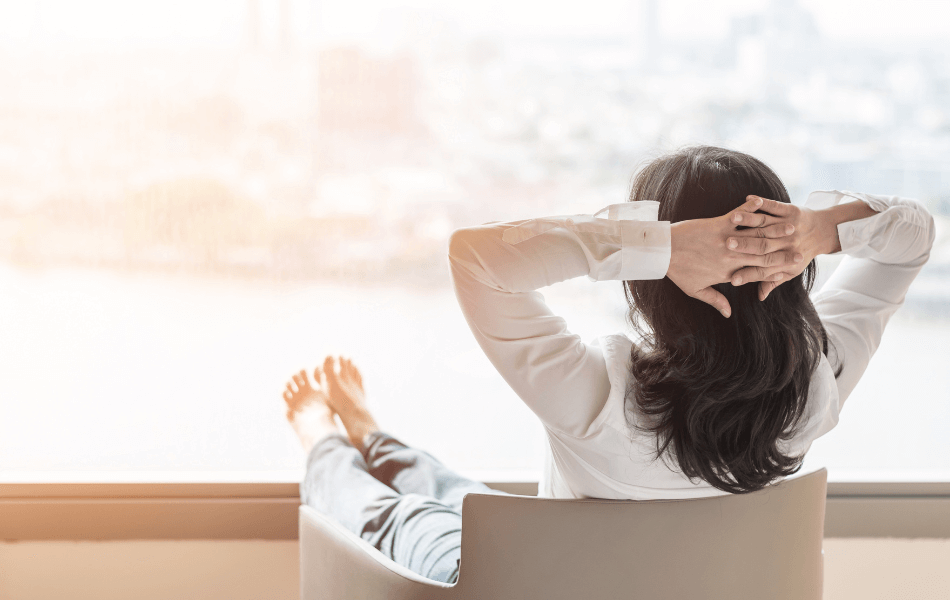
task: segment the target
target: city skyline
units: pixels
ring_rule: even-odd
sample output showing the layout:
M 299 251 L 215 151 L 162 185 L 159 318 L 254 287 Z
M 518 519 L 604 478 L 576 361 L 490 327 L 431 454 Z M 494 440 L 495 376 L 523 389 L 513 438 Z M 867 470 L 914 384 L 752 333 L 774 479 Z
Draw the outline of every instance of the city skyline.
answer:
M 465 468 L 533 468 L 537 421 L 496 373 L 471 336 L 452 293 L 445 256 L 451 230 L 477 223 L 588 212 L 626 199 L 631 175 L 651 157 L 684 144 L 709 143 L 746 151 L 775 168 L 797 203 L 812 189 L 829 187 L 920 198 L 936 216 L 937 238 L 929 262 L 915 281 L 836 433 L 819 441 L 811 455 L 837 469 L 946 470 L 946 441 L 950 308 L 950 49 L 881 33 L 857 38 L 832 29 L 814 2 L 729 4 L 736 9 L 709 18 L 712 38 L 670 32 L 688 3 L 657 3 L 663 30 L 652 43 L 632 34 L 553 36 L 563 12 L 515 34 L 484 26 L 491 16 L 515 26 L 529 21 L 531 5 L 470 4 L 488 15 L 466 24 L 462 12 L 443 19 L 420 0 L 408 12 L 363 11 L 364 30 L 342 28 L 331 4 L 318 25 L 329 34 L 319 49 L 307 39 L 306 5 L 285 3 L 285 21 L 299 25 L 280 39 L 280 0 L 260 0 L 260 27 L 248 27 L 249 2 L 172 1 L 121 6 L 115 21 L 102 20 L 103 41 L 57 35 L 58 24 L 96 20 L 108 1 L 63 11 L 30 46 L 29 1 L 24 24 L 0 12 L 0 121 L 0 356 L 0 393 L 4 398 L 0 455 L 13 470 L 152 469 L 280 469 L 300 462 L 291 445 L 280 446 L 286 429 L 278 395 L 288 372 L 339 350 L 366 366 L 386 424 Z M 580 278 L 542 290 L 554 310 L 585 340 L 622 329 L 626 308 L 619 282 L 594 284 Z M 594 3 L 584 20 L 598 23 L 640 4 Z M 462 433 L 441 426 L 433 414 L 472 425 Z M 893 400 L 913 396 L 915 408 L 894 416 Z M 367 41 L 385 16 L 393 35 Z M 820 259 L 819 277 L 832 273 L 837 257 Z M 620 31 L 641 31 L 631 19 L 610 25 Z M 502 443 L 485 445 L 482 432 L 489 428 Z M 155 24 L 127 28 L 129 15 Z M 209 30 L 220 43 L 197 44 Z M 463 388 L 459 401 L 445 394 Z
M 727 39 L 684 43 L 657 36 L 654 48 L 622 39 L 494 39 L 468 35 L 424 21 L 402 23 L 420 32 L 389 53 L 356 44 L 327 45 L 317 52 L 297 52 L 299 39 L 288 33 L 273 53 L 260 51 L 258 13 L 268 2 L 247 0 L 244 52 L 210 50 L 181 53 L 140 50 L 87 56 L 8 56 L 2 78 L 0 160 L 0 206 L 10 217 L 0 236 L 0 257 L 24 264 L 74 263 L 123 268 L 176 268 L 299 278 L 389 276 L 442 281 L 442 249 L 451 229 L 488 220 L 527 218 L 539 212 L 577 213 L 624 200 L 630 176 L 644 159 L 691 142 L 725 145 L 757 155 L 775 168 L 798 202 L 812 188 L 843 187 L 920 197 L 937 214 L 950 212 L 950 74 L 940 51 L 867 46 L 862 50 L 822 36 L 810 11 L 795 3 L 768 3 L 765 10 L 733 17 Z M 289 22 L 291 3 L 280 1 L 284 16 L 271 25 Z M 88 225 L 77 230 L 72 223 L 79 215 Z M 168 218 L 180 224 L 165 231 Z
M 516 36 L 639 36 L 645 12 L 642 0 L 592 0 L 580 14 L 566 5 L 494 0 L 471 5 L 430 0 L 403 0 L 398 3 L 370 0 L 335 3 L 322 0 L 261 0 L 260 17 L 266 45 L 279 48 L 282 30 L 307 46 L 315 42 L 365 42 L 389 37 L 400 20 L 413 15 L 449 23 L 465 35 Z M 37 49 L 63 47 L 183 47 L 201 45 L 236 48 L 246 44 L 248 32 L 247 15 L 248 3 L 220 0 L 120 2 L 116 0 L 88 0 L 82 3 L 65 0 L 27 0 L 0 6 L 0 47 Z M 863 0 L 798 0 L 798 4 L 813 14 L 821 35 L 859 42 L 874 38 L 878 44 L 891 44 L 895 41 L 932 42 L 950 36 L 949 9 L 927 0 Z M 765 10 L 773 0 L 725 0 L 713 3 L 696 0 L 665 0 L 657 5 L 659 35 L 675 39 L 724 39 L 729 33 L 731 19 Z

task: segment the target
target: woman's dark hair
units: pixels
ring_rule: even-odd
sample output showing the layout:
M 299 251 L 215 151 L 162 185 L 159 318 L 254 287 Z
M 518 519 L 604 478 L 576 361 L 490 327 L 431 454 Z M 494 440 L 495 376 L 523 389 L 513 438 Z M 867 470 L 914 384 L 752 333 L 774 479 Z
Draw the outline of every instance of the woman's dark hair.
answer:
M 761 489 L 777 479 L 798 472 L 804 456 L 785 456 L 778 441 L 792 439 L 801 428 L 810 380 L 828 346 L 827 335 L 808 295 L 817 272 L 813 261 L 800 275 L 774 289 L 764 302 L 757 299 L 758 282 L 735 287 L 728 283 L 715 285 L 732 306 L 732 318 L 723 318 L 716 309 L 683 293 L 670 279 L 624 282 L 631 323 L 644 338 L 641 348 L 634 344 L 631 354 L 632 377 L 626 393 L 627 417 L 636 429 L 656 434 L 656 458 L 669 453 L 692 482 L 697 476 L 719 490 L 743 494 Z M 650 162 L 634 179 L 629 201 L 659 200 L 659 220 L 672 222 L 721 216 L 743 204 L 750 193 L 789 204 L 789 195 L 777 175 L 762 162 L 746 154 L 715 147 L 689 147 Z

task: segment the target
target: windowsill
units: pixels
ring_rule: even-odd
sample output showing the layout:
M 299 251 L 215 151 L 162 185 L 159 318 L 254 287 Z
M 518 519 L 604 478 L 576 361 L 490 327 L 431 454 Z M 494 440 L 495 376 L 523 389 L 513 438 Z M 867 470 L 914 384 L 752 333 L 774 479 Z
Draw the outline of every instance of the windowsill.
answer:
M 0 540 L 206 539 L 297 539 L 297 516 L 301 471 L 278 472 L 173 472 L 115 472 L 4 474 L 0 477 Z M 859 479 L 856 474 L 834 473 L 835 480 L 828 483 L 825 537 L 871 537 L 950 538 L 950 479 L 936 480 L 928 474 L 915 474 L 913 481 Z M 464 473 L 498 490 L 531 496 L 537 492 L 537 474 L 533 472 L 503 471 L 471 471 Z
M 0 486 L 24 484 L 137 484 L 142 483 L 157 484 L 263 484 L 298 483 L 304 475 L 304 469 L 255 471 L 242 470 L 230 471 L 0 471 Z M 950 470 L 915 471 L 911 470 L 874 470 L 829 468 L 829 487 L 848 489 L 853 486 L 873 486 L 868 493 L 873 495 L 897 493 L 908 486 L 932 486 L 933 492 L 913 492 L 918 493 L 950 493 Z M 514 482 L 537 481 L 541 470 L 527 469 L 463 469 L 458 471 L 464 476 L 479 481 Z M 806 466 L 796 476 L 820 467 Z M 0 497 L 5 496 L 0 490 Z

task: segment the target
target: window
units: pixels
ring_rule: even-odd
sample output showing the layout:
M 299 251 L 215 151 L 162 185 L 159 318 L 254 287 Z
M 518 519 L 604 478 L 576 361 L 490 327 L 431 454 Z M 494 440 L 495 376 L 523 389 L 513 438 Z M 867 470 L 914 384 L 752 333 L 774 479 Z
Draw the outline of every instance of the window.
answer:
M 829 465 L 831 479 L 949 479 L 950 318 L 950 71 L 946 47 L 947 20 L 930 14 L 932 3 L 904 0 L 854 12 L 855 2 L 737 0 L 721 3 L 596 0 L 577 7 L 525 1 L 474 3 L 278 0 L 159 2 L 32 0 L 0 7 L 0 399 L 0 461 L 8 478 L 109 478 L 112 471 L 197 480 L 225 471 L 246 479 L 296 479 L 304 459 L 283 416 L 281 389 L 294 370 L 316 366 L 328 352 L 349 355 L 364 372 L 373 408 L 384 428 L 459 468 L 517 478 L 538 468 L 543 438 L 534 418 L 496 374 L 471 337 L 450 287 L 445 254 L 448 235 L 456 227 L 496 220 L 586 212 L 623 200 L 635 166 L 662 151 L 688 143 L 724 144 L 760 157 L 776 169 L 798 201 L 813 189 L 842 188 L 920 198 L 936 216 L 939 235 L 932 258 L 891 324 L 865 378 L 845 406 L 838 429 L 814 444 L 808 464 Z M 621 287 L 578 280 L 544 290 L 549 302 L 585 340 L 624 328 Z

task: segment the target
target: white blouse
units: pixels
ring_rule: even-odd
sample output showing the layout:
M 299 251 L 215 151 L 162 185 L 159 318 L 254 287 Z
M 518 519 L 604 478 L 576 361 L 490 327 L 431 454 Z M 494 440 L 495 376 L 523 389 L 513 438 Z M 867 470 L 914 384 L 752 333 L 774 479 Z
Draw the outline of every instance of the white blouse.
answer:
M 559 216 L 457 229 L 450 238 L 449 261 L 458 302 L 476 340 L 502 377 L 543 423 L 549 444 L 538 495 L 547 497 L 629 499 L 680 499 L 728 494 L 702 481 L 694 484 L 666 459 L 653 460 L 656 438 L 631 428 L 624 414 L 632 341 L 622 333 L 604 336 L 589 344 L 568 331 L 565 321 L 552 313 L 537 289 L 586 274 L 592 281 L 660 279 L 665 276 L 670 260 L 670 222 L 657 222 L 657 202 L 614 204 L 593 215 Z M 924 207 L 914 200 L 838 191 L 818 191 L 809 195 L 805 206 L 819 210 L 850 200 L 862 200 L 880 214 L 837 226 L 843 254 L 849 255 L 812 300 L 831 340 L 830 358 L 823 357 L 810 383 L 806 421 L 800 435 L 783 446 L 785 453 L 805 453 L 813 441 L 835 427 L 841 407 L 859 380 L 879 344 L 887 321 L 903 302 L 906 291 L 929 256 L 935 235 L 934 221 Z M 833 370 L 844 365 L 837 380 Z

